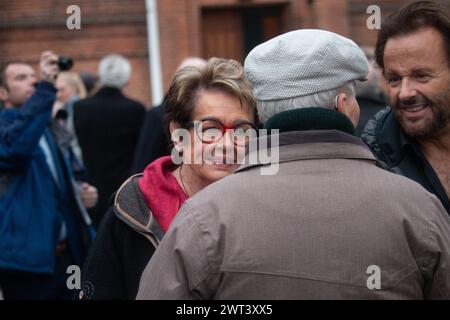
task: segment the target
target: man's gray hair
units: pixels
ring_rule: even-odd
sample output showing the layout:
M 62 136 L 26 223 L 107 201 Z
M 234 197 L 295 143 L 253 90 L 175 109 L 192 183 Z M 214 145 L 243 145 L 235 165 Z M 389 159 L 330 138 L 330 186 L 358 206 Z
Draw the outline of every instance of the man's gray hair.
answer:
M 352 96 L 355 96 L 355 81 L 351 81 L 346 83 L 343 87 L 313 94 L 289 99 L 265 101 L 257 101 L 257 106 L 259 115 L 261 122 L 265 123 L 269 119 L 279 113 L 289 110 L 312 107 L 320 107 L 330 109 L 334 109 L 336 106 L 336 97 L 341 93 L 346 93 Z
M 103 57 L 99 65 L 99 71 L 100 85 L 103 87 L 113 87 L 121 89 L 127 84 L 130 78 L 131 74 L 131 66 L 128 60 L 124 56 L 117 54 L 114 54 Z

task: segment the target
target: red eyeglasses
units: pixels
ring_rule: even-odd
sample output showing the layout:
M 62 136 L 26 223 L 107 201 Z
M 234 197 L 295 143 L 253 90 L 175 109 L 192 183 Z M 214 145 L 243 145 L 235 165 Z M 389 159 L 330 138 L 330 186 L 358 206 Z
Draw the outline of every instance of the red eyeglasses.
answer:
M 199 139 L 204 143 L 208 144 L 218 142 L 224 135 L 228 130 L 230 133 L 233 141 L 235 145 L 242 146 L 248 143 L 249 139 L 257 137 L 257 129 L 256 125 L 248 121 L 243 120 L 236 123 L 232 126 L 225 125 L 218 120 L 214 119 L 203 119 L 201 120 L 189 121 L 186 127 L 188 128 L 193 127 Z

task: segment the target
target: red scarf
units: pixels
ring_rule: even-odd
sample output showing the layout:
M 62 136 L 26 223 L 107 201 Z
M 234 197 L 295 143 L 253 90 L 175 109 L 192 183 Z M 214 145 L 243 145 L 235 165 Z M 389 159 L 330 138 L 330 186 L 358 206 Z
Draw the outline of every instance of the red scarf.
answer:
M 139 180 L 139 185 L 140 189 L 143 194 L 145 202 L 164 232 L 166 232 L 179 209 L 188 198 L 172 173 L 171 172 L 177 167 L 173 164 L 170 155 L 156 160 L 145 168 L 142 179 Z

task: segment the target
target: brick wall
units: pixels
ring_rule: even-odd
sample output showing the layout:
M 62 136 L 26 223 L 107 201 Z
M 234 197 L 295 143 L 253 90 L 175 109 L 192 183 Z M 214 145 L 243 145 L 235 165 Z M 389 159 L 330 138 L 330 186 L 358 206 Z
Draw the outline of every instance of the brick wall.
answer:
M 112 53 L 120 53 L 129 58 L 133 68 L 132 76 L 128 85 L 125 89 L 125 93 L 148 106 L 150 105 L 150 88 L 148 72 L 147 51 L 147 38 L 145 8 L 145 1 L 137 0 L 126 1 L 114 0 L 90 1 L 86 0 L 40 0 L 2 1 L 0 3 L 0 37 L 1 51 L 0 60 L 4 61 L 15 60 L 27 61 L 36 67 L 40 54 L 43 50 L 50 49 L 58 53 L 70 56 L 75 60 L 74 71 L 82 71 L 97 72 L 99 60 L 105 55 Z M 68 30 L 66 26 L 66 7 L 75 3 L 81 7 L 81 30 Z
M 126 93 L 150 107 L 151 101 L 151 91 L 149 75 L 145 5 L 145 0 L 74 0 L 30 0 L 12 1 L 0 0 L 0 60 L 24 60 L 36 65 L 40 52 L 46 49 L 69 55 L 75 59 L 75 70 L 96 72 L 100 58 L 107 53 L 122 53 L 130 59 L 133 67 L 133 73 L 130 83 L 126 89 Z M 322 28 L 353 38 L 359 45 L 375 45 L 377 30 L 367 30 L 366 21 L 369 15 L 365 11 L 370 4 L 379 5 L 384 16 L 411 0 L 246 0 L 158 0 L 158 7 L 162 66 L 164 89 L 168 88 L 173 74 L 181 60 L 188 56 L 202 55 L 202 9 L 221 8 L 245 8 L 278 4 L 284 6 L 283 23 L 283 32 L 299 28 Z M 72 4 L 80 5 L 82 17 L 82 29 L 70 31 L 66 27 L 66 7 Z M 442 0 L 449 5 L 450 0 Z
M 375 46 L 378 30 L 369 30 L 366 24 L 367 20 L 370 15 L 366 13 L 366 11 L 369 5 L 376 5 L 380 6 L 382 18 L 388 15 L 396 9 L 411 2 L 410 0 L 394 0 L 372 1 L 368 2 L 367 0 L 352 0 L 349 2 L 348 13 L 348 19 L 351 31 L 349 35 L 354 41 L 360 45 L 367 46 Z

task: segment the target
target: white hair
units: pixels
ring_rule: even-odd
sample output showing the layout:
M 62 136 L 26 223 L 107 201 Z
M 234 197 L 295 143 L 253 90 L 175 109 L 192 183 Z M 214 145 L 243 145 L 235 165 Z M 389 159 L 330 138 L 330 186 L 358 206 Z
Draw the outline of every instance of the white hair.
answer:
M 99 71 L 100 85 L 103 87 L 107 86 L 121 89 L 123 87 L 127 84 L 130 78 L 131 74 L 131 66 L 128 60 L 124 56 L 117 54 L 113 54 L 104 57 L 100 62 L 99 67 Z
M 285 111 L 296 109 L 312 107 L 320 107 L 330 109 L 334 109 L 336 106 L 336 97 L 341 93 L 346 93 L 352 96 L 355 96 L 355 81 L 351 81 L 346 83 L 343 87 L 313 94 L 289 99 L 265 101 L 257 101 L 257 107 L 260 119 L 264 123 L 269 119 L 275 115 Z

